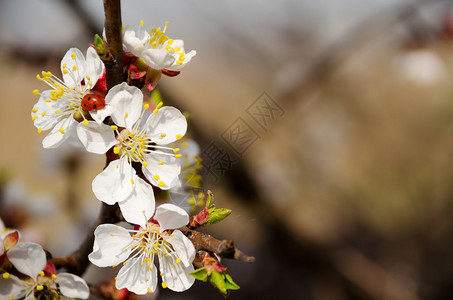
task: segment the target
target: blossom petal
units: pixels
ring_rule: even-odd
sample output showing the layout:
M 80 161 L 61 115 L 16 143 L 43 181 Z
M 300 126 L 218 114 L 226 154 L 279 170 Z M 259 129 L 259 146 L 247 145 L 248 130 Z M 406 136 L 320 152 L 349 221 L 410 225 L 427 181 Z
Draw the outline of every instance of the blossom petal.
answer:
M 187 65 L 196 54 L 196 50 L 193 50 L 186 54 L 185 53 L 184 59 L 182 63 L 183 64 L 176 64 L 176 63 L 169 67 L 167 69 L 171 71 L 179 71 Z
M 196 253 L 195 249 L 192 243 L 182 232 L 178 230 L 174 230 L 172 233 L 173 235 L 169 237 L 166 241 L 171 244 L 176 253 L 178 258 L 180 258 L 182 263 L 187 267 L 192 264 L 195 257 Z
M 59 121 L 43 140 L 42 143 L 44 148 L 55 148 L 61 145 L 73 132 L 75 128 L 76 122 L 72 117 L 68 117 Z
M 127 157 L 122 157 L 121 159 L 112 161 L 103 171 L 94 178 L 92 185 L 93 192 L 98 199 L 108 204 L 112 205 L 118 202 L 125 200 L 133 191 L 132 179 L 135 175 L 135 171 L 129 163 Z
M 144 45 L 147 41 L 149 38 L 149 34 L 144 30 L 139 30 L 136 35 L 136 33 L 131 26 L 126 26 L 125 30 L 123 32 L 123 42 L 124 50 L 129 53 L 133 53 L 136 56 L 140 56 L 141 51 L 143 51 L 144 47 Z
M 160 230 L 162 232 L 168 229 L 175 229 L 187 225 L 189 221 L 189 216 L 186 211 L 179 207 L 173 204 L 168 203 L 164 203 L 157 207 L 155 212 L 154 219 L 159 222 Z
M 104 66 L 96 51 L 93 47 L 88 47 L 87 51 L 87 55 L 85 65 L 85 79 L 86 89 L 92 89 L 95 85 L 97 82 L 103 71 Z
M 195 281 L 194 277 L 189 274 L 195 270 L 192 264 L 187 267 L 180 263 L 177 263 L 174 258 L 165 257 L 160 251 L 158 255 L 159 259 L 159 265 L 160 271 L 163 275 L 163 279 L 169 289 L 179 292 L 184 291 L 188 289 L 192 286 Z
M 152 186 L 147 183 L 136 175 L 134 178 L 134 188 L 131 194 L 123 201 L 119 202 L 119 205 L 124 218 L 127 222 L 139 225 L 142 227 L 146 227 L 146 223 L 152 216 L 154 212 L 155 206 L 155 201 L 154 194 Z
M 27 290 L 27 286 L 25 282 L 22 281 L 17 277 L 11 274 L 9 274 L 9 279 L 4 279 L 1 275 L 0 278 L 0 299 L 19 299 L 23 298 L 26 294 Z
M 83 299 L 87 299 L 89 296 L 89 289 L 87 284 L 84 279 L 83 279 L 78 276 L 72 274 L 66 273 L 59 273 L 55 282 L 59 284 L 59 289 L 64 296 L 74 298 Z
M 112 109 L 111 105 L 107 104 L 104 108 L 97 110 L 89 110 L 90 116 L 100 125 L 101 125 L 106 117 L 111 115 L 112 113 Z
M 181 171 L 181 167 L 177 158 L 172 156 L 164 155 L 156 153 L 152 153 L 148 159 L 146 159 L 147 165 L 146 167 L 142 166 L 142 171 L 147 179 L 154 185 L 160 188 L 165 190 L 174 187 L 178 182 L 178 177 Z
M 56 125 L 64 115 L 60 112 L 58 114 L 57 111 L 65 111 L 64 103 L 61 101 L 55 101 L 51 100 L 50 89 L 42 92 L 40 97 L 38 101 L 34 106 L 31 115 L 34 120 L 34 124 L 36 128 L 40 128 L 45 131 L 50 129 Z
M 175 57 L 171 54 L 173 53 L 169 52 L 165 49 L 161 48 L 162 49 L 147 48 L 140 53 L 140 56 L 145 62 L 148 66 L 156 70 L 159 70 L 166 69 L 174 64 L 175 60 Z
M 140 257 L 132 258 L 127 261 L 125 266 L 122 267 L 117 275 L 118 279 L 116 282 L 116 289 L 126 288 L 130 291 L 137 294 L 142 295 L 147 293 L 148 283 L 146 282 L 147 276 L 147 268 L 141 265 L 143 258 L 141 255 Z M 153 277 L 155 272 L 155 268 L 153 268 Z M 157 277 L 157 273 L 155 276 Z
M 99 124 L 90 120 L 86 126 L 81 123 L 77 124 L 77 133 L 79 138 L 81 142 L 85 147 L 88 152 L 99 154 L 104 154 L 109 149 L 113 146 L 119 142 L 115 138 L 114 132 L 111 127 L 105 124 Z
M 29 276 L 34 279 L 38 276 L 39 272 L 43 270 L 46 264 L 46 255 L 44 251 L 40 245 L 33 243 L 18 243 L 12 248 L 8 251 L 7 256 L 16 269 L 20 272 Z
M 108 93 L 105 98 L 107 104 L 111 105 L 112 109 L 112 113 L 111 117 L 115 124 L 119 127 L 125 127 L 129 130 L 132 130 L 133 126 L 138 120 L 142 111 L 143 99 L 143 95 L 141 91 L 137 88 L 133 86 L 130 86 L 123 82 L 120 84 L 113 87 Z
M 63 79 L 66 85 L 71 88 L 71 87 L 75 88 L 80 86 L 81 82 L 84 78 L 85 70 L 84 71 L 85 63 L 85 59 L 83 53 L 79 49 L 75 48 L 70 48 L 67 52 L 63 58 L 60 65 L 61 71 L 63 75 Z
M 124 250 L 132 243 L 133 239 L 127 230 L 122 227 L 111 224 L 101 224 L 96 229 L 94 234 L 95 238 L 93 250 L 88 257 L 91 263 L 92 263 L 99 267 L 114 266 L 126 260 L 130 253 Z
M 161 145 L 168 144 L 174 142 L 185 134 L 187 130 L 187 123 L 186 119 L 182 113 L 177 109 L 173 107 L 169 106 L 165 106 L 160 108 L 156 114 L 152 113 L 148 118 L 145 127 L 145 129 L 148 135 L 156 144 Z

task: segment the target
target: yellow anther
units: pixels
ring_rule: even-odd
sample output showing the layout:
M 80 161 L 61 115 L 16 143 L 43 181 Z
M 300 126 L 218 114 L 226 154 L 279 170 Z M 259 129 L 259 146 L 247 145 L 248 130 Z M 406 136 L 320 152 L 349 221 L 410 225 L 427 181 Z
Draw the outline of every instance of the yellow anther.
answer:
M 118 128 L 118 126 L 114 125 L 111 126 L 112 130 L 117 130 Z
M 157 114 L 159 110 L 157 108 L 152 111 L 154 112 L 152 113 Z
M 72 102 L 68 105 L 71 107 L 75 106 L 74 105 L 74 103 Z
M 178 264 L 182 261 L 181 260 L 179 257 L 176 261 L 177 265 Z
M 115 235 L 111 234 L 109 235 L 113 237 Z
M 76 54 L 74 53 L 71 55 L 72 59 L 75 59 L 76 58 Z
M 167 136 L 166 135 L 165 133 L 161 133 L 161 137 L 163 138 Z
M 40 90 L 37 89 L 33 90 L 33 94 L 36 95 L 40 94 L 39 93 L 39 91 Z M 38 74 L 38 76 L 39 76 L 39 75 Z
M 143 106 L 143 107 L 145 110 L 149 109 L 149 104 L 147 103 L 146 102 Z
M 118 226 L 116 226 L 115 229 L 118 230 Z
M 177 134 L 176 137 L 177 140 L 179 140 L 183 137 L 182 136 L 181 134 Z
M 123 266 L 126 265 L 126 262 L 123 262 Z M 127 249 L 126 248 L 126 250 L 127 250 Z
M 3 277 L 4 279 L 8 279 L 10 276 L 10 274 L 6 272 L 7 273 L 3 273 Z
M 176 154 L 175 157 L 178 158 L 182 157 L 182 155 L 180 154 Z
M 41 81 L 42 81 L 42 80 L 39 74 L 37 74 L 36 78 Z
M 76 71 L 77 70 L 77 66 L 75 64 L 73 67 L 73 71 Z
M 54 279 L 57 279 L 57 275 L 53 274 L 52 273 L 52 277 L 51 275 L 52 279 L 56 280 Z
M 137 148 L 132 148 L 131 151 L 133 153 L 135 153 L 136 149 Z
M 116 264 L 112 265 L 112 268 L 115 268 L 116 266 Z
M 165 185 L 166 184 L 162 181 L 159 181 L 158 185 L 161 187 L 164 187 Z
M 165 288 L 163 289 L 167 288 L 167 283 L 166 282 L 162 282 L 162 288 Z
M 178 148 L 174 148 L 173 151 L 175 153 L 177 153 L 181 150 Z
M 142 162 L 143 167 L 147 167 L 147 162 L 145 161 Z
M 37 285 L 36 288 L 37 291 L 39 291 L 43 290 L 44 287 L 41 285 Z
M 169 45 L 164 48 L 169 52 L 171 51 L 171 46 Z
M 32 119 L 33 122 L 35 120 L 39 117 L 37 116 L 33 116 Z
M 158 110 L 159 109 L 163 106 L 163 102 L 159 102 L 159 104 L 157 106 Z
M 63 71 L 63 74 L 67 74 L 68 72 L 65 68 Z
M 141 19 L 140 23 L 143 28 L 144 25 L 144 21 L 142 20 Z
M 125 113 L 125 118 L 129 117 L 128 116 L 128 112 Z
M 45 275 L 43 271 L 40 271 L 39 274 L 41 277 L 45 277 L 43 276 Z
M 63 128 L 59 128 L 61 129 L 59 130 L 63 135 L 64 133 L 65 132 Z
M 176 64 L 181 65 L 182 65 L 183 62 L 181 61 L 177 61 Z
M 155 180 L 159 180 L 160 178 L 160 176 L 156 174 L 154 177 Z
M 44 111 L 41 115 L 44 117 L 46 115 L 46 111 Z
M 35 108 L 31 111 L 34 113 L 35 113 L 39 110 Z
M 115 280 L 118 280 L 118 277 L 115 277 Z
M 144 264 L 144 262 L 141 262 L 142 267 Z
M 149 293 L 153 293 L 153 291 L 149 288 L 147 289 Z
M 114 147 L 113 150 L 114 154 L 118 154 L 119 152 L 119 148 L 118 147 Z
M 171 268 L 175 268 L 175 265 L 171 265 Z
M 41 134 L 42 130 L 42 128 L 38 128 L 37 132 L 39 133 L 37 134 Z
M 52 101 L 49 99 L 44 100 L 48 103 L 50 103 Z
M 86 119 L 82 122 L 83 124 L 84 125 L 86 126 L 88 124 L 88 120 Z
M 134 181 L 131 177 L 131 183 L 134 184 Z
M 167 43 L 169 44 L 167 45 L 172 45 L 173 43 L 173 39 L 169 39 Z
M 158 161 L 159 166 L 160 165 L 164 165 L 165 164 L 161 161 Z

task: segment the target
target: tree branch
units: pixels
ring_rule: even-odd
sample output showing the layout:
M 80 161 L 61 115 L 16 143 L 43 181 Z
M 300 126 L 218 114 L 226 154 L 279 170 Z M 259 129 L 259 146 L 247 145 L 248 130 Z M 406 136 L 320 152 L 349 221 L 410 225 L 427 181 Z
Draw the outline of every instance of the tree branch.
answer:
M 123 81 L 123 73 L 122 69 L 123 65 L 122 31 L 121 9 L 120 0 L 104 0 L 105 18 L 105 28 L 107 43 L 111 54 L 113 58 L 109 63 L 105 65 L 106 69 L 106 75 L 107 89 L 109 89 Z

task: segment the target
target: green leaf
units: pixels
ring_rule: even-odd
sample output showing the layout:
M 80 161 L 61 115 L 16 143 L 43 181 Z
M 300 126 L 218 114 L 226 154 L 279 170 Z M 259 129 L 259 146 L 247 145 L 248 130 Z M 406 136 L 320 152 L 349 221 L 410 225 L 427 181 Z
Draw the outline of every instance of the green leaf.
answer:
M 214 207 L 213 202 L 214 198 L 213 194 L 209 189 L 207 192 L 207 200 L 206 207 L 211 208 L 211 206 Z
M 207 281 L 208 276 L 208 272 L 206 268 L 207 267 L 202 267 L 190 273 L 194 278 L 199 279 L 197 280 Z
M 226 287 L 230 290 L 236 290 L 240 288 L 240 286 L 235 283 L 232 278 L 228 273 L 225 273 L 225 281 Z
M 223 274 L 220 273 L 214 270 L 211 274 L 209 278 L 211 282 L 223 295 L 227 295 L 228 293 L 228 291 L 225 283 Z
M 230 215 L 232 211 L 229 209 L 222 208 L 218 209 L 214 209 L 214 210 L 209 212 L 208 222 L 209 224 L 213 224 L 223 220 L 224 219 Z

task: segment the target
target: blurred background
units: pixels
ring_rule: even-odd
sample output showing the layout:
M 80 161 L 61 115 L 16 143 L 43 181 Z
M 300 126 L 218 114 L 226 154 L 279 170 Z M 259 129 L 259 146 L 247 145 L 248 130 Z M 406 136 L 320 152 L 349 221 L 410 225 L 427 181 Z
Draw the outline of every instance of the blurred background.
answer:
M 224 260 L 240 290 L 231 292 L 230 299 L 396 299 L 452 299 L 453 171 L 453 1 L 354 0 L 208 1 L 191 0 L 165 1 L 122 1 L 123 23 L 136 26 L 142 19 L 149 30 L 168 23 L 167 34 L 172 38 L 184 38 L 186 50 L 197 49 L 197 55 L 177 78 L 163 77 L 158 85 L 165 102 L 190 114 L 188 135 L 199 143 L 203 160 L 204 188 L 214 191 L 216 206 L 233 209 L 233 214 L 221 223 L 202 229 L 222 239 L 233 239 L 237 247 L 256 258 L 255 264 Z M 91 182 L 104 166 L 104 157 L 76 150 L 68 143 L 55 150 L 41 149 L 42 135 L 37 134 L 30 117 L 31 109 L 38 99 L 31 91 L 46 88 L 35 77 L 44 69 L 59 75 L 60 60 L 69 48 L 76 47 L 84 52 L 96 33 L 102 33 L 104 18 L 102 0 L 2 0 L 0 4 L 0 127 L 2 139 L 0 157 L 0 216 L 8 226 L 21 229 L 23 240 L 39 242 L 55 256 L 67 255 L 76 249 L 97 217 L 100 204 L 91 192 Z M 181 294 L 165 290 L 160 292 L 160 299 L 222 299 L 221 295 L 206 283 L 198 282 L 189 291 Z M 98 270 L 90 270 L 85 277 L 95 283 Z

